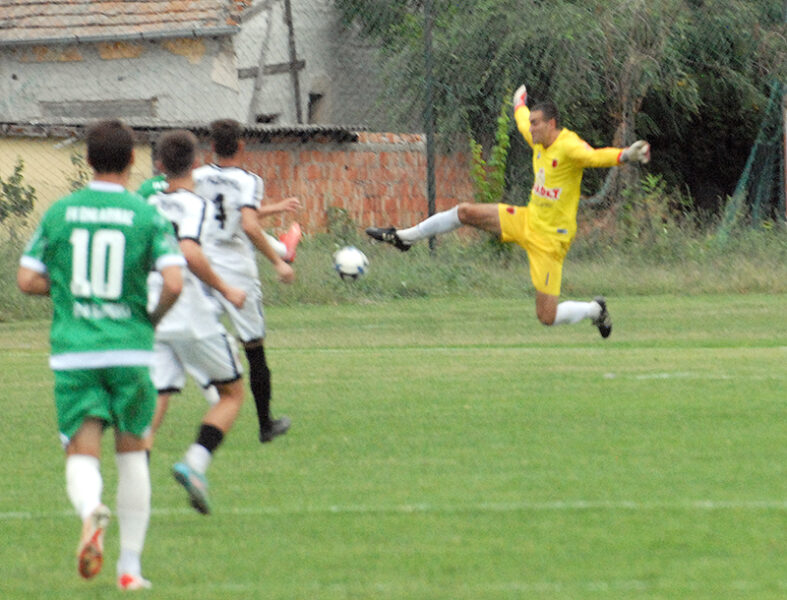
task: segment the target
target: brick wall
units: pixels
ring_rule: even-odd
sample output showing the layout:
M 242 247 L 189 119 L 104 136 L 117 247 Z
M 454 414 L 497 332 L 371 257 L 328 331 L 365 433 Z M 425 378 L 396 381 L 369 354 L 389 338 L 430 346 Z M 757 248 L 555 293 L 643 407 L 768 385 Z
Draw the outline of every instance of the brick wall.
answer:
M 425 136 L 417 134 L 361 133 L 355 142 L 320 141 L 312 139 L 305 142 L 281 140 L 268 143 L 248 141 L 245 167 L 261 175 L 265 182 L 265 201 L 274 202 L 289 196 L 298 196 L 305 209 L 296 218 L 306 233 L 326 231 L 328 208 L 333 207 L 346 210 L 349 217 L 362 228 L 372 225 L 389 225 L 406 226 L 414 224 L 427 216 Z M 459 202 L 473 200 L 473 188 L 469 173 L 469 153 L 436 156 L 436 211 L 447 209 Z M 271 227 L 283 225 L 281 220 L 272 218 Z

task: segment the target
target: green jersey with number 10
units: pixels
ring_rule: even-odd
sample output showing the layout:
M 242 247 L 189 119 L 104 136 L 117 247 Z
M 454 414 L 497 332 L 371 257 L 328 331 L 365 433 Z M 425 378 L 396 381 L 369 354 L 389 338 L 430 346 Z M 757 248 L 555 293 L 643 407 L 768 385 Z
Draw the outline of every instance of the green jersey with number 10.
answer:
M 171 224 L 138 196 L 115 184 L 94 181 L 88 186 L 58 201 L 47 211 L 22 256 L 21 265 L 48 276 L 53 307 L 50 365 L 54 370 L 149 364 L 152 357 L 153 329 L 147 310 L 147 276 L 150 271 L 174 265 L 185 265 Z

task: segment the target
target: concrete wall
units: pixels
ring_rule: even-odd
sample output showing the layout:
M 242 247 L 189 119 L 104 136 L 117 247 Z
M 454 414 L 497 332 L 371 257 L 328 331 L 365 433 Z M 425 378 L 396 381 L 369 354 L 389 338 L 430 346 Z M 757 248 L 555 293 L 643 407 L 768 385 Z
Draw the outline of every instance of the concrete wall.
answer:
M 24 137 L 0 138 L 0 177 L 6 180 L 11 176 L 18 161 L 23 160 L 23 174 L 24 184 L 32 186 L 36 193 L 36 201 L 27 228 L 32 227 L 53 201 L 69 193 L 69 181 L 78 179 L 78 166 L 72 162 L 72 157 L 85 156 L 86 150 L 83 141 L 71 143 L 69 138 L 43 137 Z M 135 163 L 132 170 L 130 187 L 136 188 L 151 172 L 151 155 L 150 146 L 145 143 L 135 146 Z
M 84 44 L 48 47 L 25 46 L 0 49 L 0 75 L 7 86 L 0 98 L 0 120 L 10 122 L 63 119 L 67 122 L 87 118 L 120 117 L 129 121 L 154 119 L 164 122 L 204 122 L 216 118 L 217 111 L 245 122 L 248 102 L 240 92 L 234 51 L 229 40 L 204 38 Z
M 42 121 L 71 123 L 93 118 L 118 117 L 128 122 L 172 124 L 205 123 L 224 116 L 250 124 L 267 115 L 278 125 L 297 123 L 293 81 L 290 72 L 282 68 L 290 61 L 289 32 L 284 16 L 284 2 L 260 3 L 261 10 L 248 13 L 239 32 L 234 36 L 155 39 L 40 45 L 0 46 L 0 122 Z M 304 61 L 299 71 L 301 123 L 309 122 L 309 97 L 321 96 L 320 105 L 311 123 L 356 126 L 363 125 L 387 129 L 393 127 L 382 118 L 374 120 L 379 62 L 376 51 L 363 43 L 358 36 L 341 28 L 338 15 L 329 0 L 308 0 L 292 3 L 297 60 Z M 279 66 L 270 73 L 265 70 Z

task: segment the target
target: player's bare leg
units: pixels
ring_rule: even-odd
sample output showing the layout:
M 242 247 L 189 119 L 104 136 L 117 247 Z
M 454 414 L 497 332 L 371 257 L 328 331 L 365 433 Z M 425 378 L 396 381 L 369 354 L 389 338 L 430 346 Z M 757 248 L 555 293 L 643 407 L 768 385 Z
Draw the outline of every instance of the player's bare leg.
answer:
M 224 384 L 219 384 L 216 386 L 219 393 L 220 401 L 215 405 L 210 407 L 203 418 L 203 424 L 209 424 L 219 429 L 226 434 L 232 427 L 242 406 L 244 392 L 243 388 L 242 379 L 233 382 Z
M 213 454 L 222 442 L 226 434 L 233 426 L 242 405 L 244 391 L 242 379 L 233 382 L 216 385 L 220 398 L 219 402 L 208 410 L 203 419 L 196 440 L 188 449 L 183 460 L 173 465 L 173 476 L 187 491 L 191 505 L 200 513 L 206 515 L 210 513 L 210 507 L 208 499 L 208 482 L 205 474 L 212 460 Z
M 155 436 L 161 425 L 166 415 L 169 405 L 170 393 L 159 393 L 158 395 L 150 432 L 145 440 L 145 449 L 149 455 L 153 448 Z
M 541 323 L 548 326 L 555 324 L 558 306 L 559 297 L 554 295 L 547 294 L 536 290 L 536 316 Z
M 502 232 L 499 215 L 499 205 L 495 203 L 460 203 L 457 207 L 457 214 L 461 224 L 474 227 L 494 234 L 500 236 Z
M 499 235 L 501 231 L 497 204 L 462 203 L 448 210 L 440 212 L 409 228 L 404 229 L 371 227 L 366 230 L 367 235 L 373 238 L 390 244 L 402 251 L 408 250 L 415 242 L 453 231 L 463 226 L 470 226 Z

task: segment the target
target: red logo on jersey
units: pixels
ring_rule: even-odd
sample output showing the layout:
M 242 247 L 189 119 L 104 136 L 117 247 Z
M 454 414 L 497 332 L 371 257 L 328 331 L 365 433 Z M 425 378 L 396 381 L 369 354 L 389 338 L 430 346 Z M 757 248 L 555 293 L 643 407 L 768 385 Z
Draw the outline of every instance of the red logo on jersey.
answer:
M 562 188 L 548 188 L 541 184 L 534 184 L 532 189 L 534 194 L 546 199 L 553 200 L 559 200 Z
M 512 206 L 508 206 L 506 209 L 506 210 L 508 213 L 513 215 L 515 212 L 515 208 Z
M 557 167 L 558 163 L 557 159 L 553 159 L 552 163 L 552 167 L 555 168 Z

